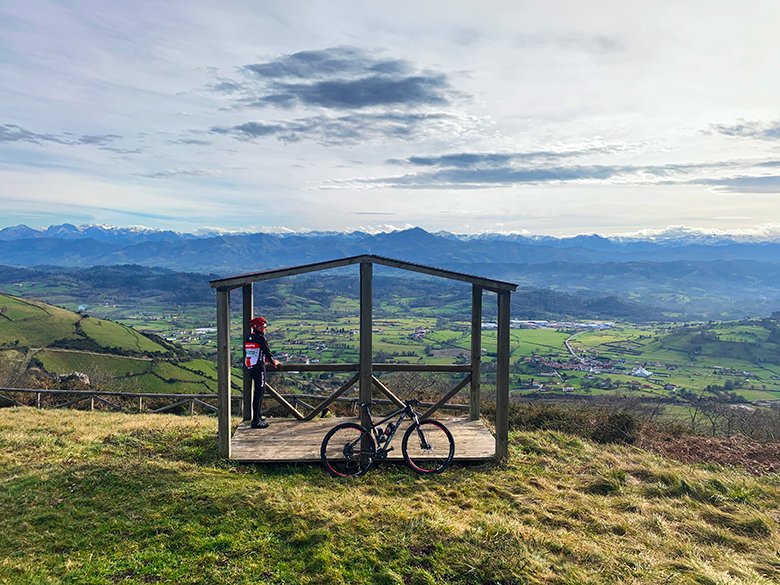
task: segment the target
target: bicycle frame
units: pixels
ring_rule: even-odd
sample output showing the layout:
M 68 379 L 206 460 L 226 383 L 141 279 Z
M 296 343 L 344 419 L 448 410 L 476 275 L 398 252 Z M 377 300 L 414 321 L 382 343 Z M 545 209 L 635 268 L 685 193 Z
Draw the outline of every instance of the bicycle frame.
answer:
M 376 455 L 378 459 L 383 459 L 392 448 L 388 448 L 403 421 L 408 418 L 419 425 L 419 416 L 413 409 L 411 405 L 406 405 L 402 408 L 399 408 L 375 423 L 370 408 L 370 404 L 364 403 L 360 405 L 365 409 L 371 423 L 370 430 L 373 435 L 377 445 Z M 384 432 L 383 428 L 381 433 L 376 430 L 395 417 L 398 417 L 394 423 L 391 431 L 384 441 L 380 441 L 381 437 Z

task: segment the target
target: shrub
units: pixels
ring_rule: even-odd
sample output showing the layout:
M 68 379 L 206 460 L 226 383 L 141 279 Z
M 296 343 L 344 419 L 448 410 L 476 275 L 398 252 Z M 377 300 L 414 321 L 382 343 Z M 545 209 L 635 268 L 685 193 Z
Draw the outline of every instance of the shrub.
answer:
M 633 444 L 639 439 L 639 421 L 633 414 L 626 412 L 613 412 L 608 415 L 607 419 L 597 424 L 592 433 L 592 439 L 600 443 L 622 443 Z

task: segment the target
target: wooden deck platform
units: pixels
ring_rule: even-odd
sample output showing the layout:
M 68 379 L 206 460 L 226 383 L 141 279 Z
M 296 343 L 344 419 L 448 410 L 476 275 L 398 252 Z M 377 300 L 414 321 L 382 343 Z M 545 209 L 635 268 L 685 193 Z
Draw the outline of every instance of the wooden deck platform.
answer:
M 231 459 L 235 461 L 265 463 L 320 462 L 320 445 L 326 433 L 336 425 L 346 421 L 359 422 L 357 418 L 345 417 L 329 417 L 305 421 L 289 419 L 267 419 L 270 427 L 263 429 L 251 429 L 247 421 L 243 421 L 238 427 L 231 441 Z M 441 419 L 450 430 L 455 441 L 455 461 L 472 462 L 492 460 L 495 455 L 495 438 L 480 420 L 471 421 L 466 418 Z M 401 442 L 407 423 L 395 435 L 392 445 L 394 449 L 387 458 L 392 461 L 402 461 Z

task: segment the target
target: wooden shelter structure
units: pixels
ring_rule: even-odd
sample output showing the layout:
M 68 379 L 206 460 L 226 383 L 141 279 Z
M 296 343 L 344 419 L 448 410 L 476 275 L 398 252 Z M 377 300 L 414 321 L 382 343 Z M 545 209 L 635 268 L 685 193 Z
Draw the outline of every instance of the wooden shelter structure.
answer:
M 249 461 L 309 461 L 311 456 L 286 456 L 277 450 L 301 441 L 314 441 L 318 452 L 319 442 L 333 424 L 333 419 L 321 419 L 329 423 L 327 429 L 314 418 L 355 384 L 359 385 L 359 402 L 371 401 L 374 388 L 398 405 L 404 405 L 373 373 L 383 371 L 446 372 L 461 372 L 466 375 L 456 386 L 424 412 L 424 416 L 430 416 L 468 385 L 470 389 L 468 420 L 450 427 L 456 440 L 456 459 L 469 457 L 459 457 L 460 442 L 478 437 L 480 427 L 492 442 L 492 435 L 480 424 L 480 376 L 483 291 L 497 294 L 497 342 L 495 448 L 486 450 L 484 444 L 474 452 L 473 459 L 505 459 L 508 451 L 509 359 L 510 294 L 518 288 L 516 284 L 369 254 L 286 268 L 276 269 L 212 280 L 210 284 L 216 289 L 218 398 L 218 438 L 220 455 L 230 459 Z M 359 264 L 360 287 L 359 363 L 315 364 L 282 364 L 276 371 L 354 372 L 353 377 L 305 415 L 268 384 L 265 390 L 296 420 L 277 424 L 256 434 L 250 434 L 248 422 L 251 412 L 252 379 L 244 375 L 243 392 L 243 421 L 232 438 L 231 406 L 230 291 L 242 289 L 243 323 L 243 338 L 249 334 L 249 322 L 253 317 L 254 283 L 290 276 L 343 267 Z M 372 291 L 373 269 L 374 264 L 468 283 L 472 285 L 470 362 L 466 364 L 433 365 L 429 364 L 372 363 Z M 257 454 L 264 440 L 274 445 L 274 453 Z

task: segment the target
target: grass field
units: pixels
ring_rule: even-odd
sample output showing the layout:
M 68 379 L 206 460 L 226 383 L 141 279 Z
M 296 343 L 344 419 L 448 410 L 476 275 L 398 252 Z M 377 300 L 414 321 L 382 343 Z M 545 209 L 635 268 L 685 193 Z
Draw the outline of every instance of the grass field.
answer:
M 424 583 L 648 583 L 767 584 L 780 582 L 780 481 L 776 475 L 756 478 L 734 469 L 677 463 L 635 448 L 599 445 L 557 432 L 511 433 L 507 465 L 457 466 L 438 477 L 420 478 L 401 466 L 386 465 L 353 482 L 334 481 L 315 466 L 257 466 L 226 463 L 217 459 L 214 418 L 19 409 L 0 409 L 0 583 L 26 584 L 59 583 L 304 583 Z

